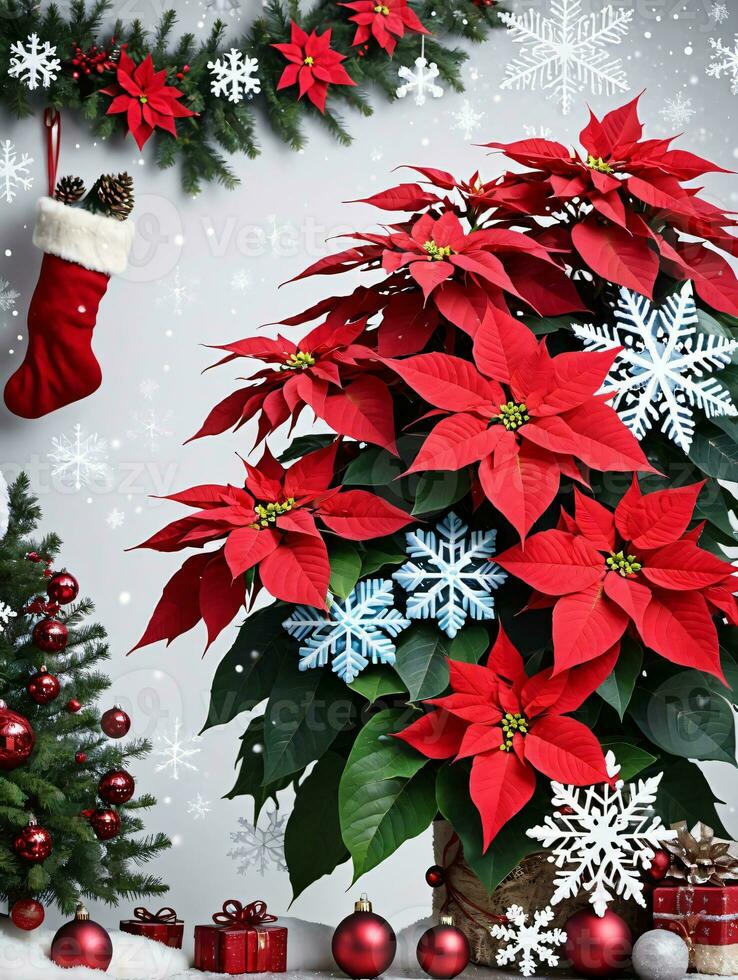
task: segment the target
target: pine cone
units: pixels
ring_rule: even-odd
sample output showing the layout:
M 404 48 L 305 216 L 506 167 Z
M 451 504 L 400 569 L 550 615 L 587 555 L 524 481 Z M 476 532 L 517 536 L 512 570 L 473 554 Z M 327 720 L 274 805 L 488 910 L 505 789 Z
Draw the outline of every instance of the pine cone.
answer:
M 97 197 L 102 210 L 108 215 L 122 221 L 126 220 L 133 210 L 134 200 L 133 179 L 125 172 L 116 176 L 111 174 L 100 176 L 96 186 Z
M 75 176 L 68 175 L 61 178 L 56 185 L 55 194 L 55 199 L 60 202 L 67 205 L 73 205 L 81 199 L 86 190 L 82 178 Z

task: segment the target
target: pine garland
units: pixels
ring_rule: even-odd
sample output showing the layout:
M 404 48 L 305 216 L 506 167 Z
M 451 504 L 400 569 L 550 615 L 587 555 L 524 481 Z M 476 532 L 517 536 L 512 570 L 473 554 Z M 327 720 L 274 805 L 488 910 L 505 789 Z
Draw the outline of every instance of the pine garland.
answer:
M 337 108 L 341 102 L 367 117 L 373 110 L 368 96 L 375 87 L 390 100 L 396 99 L 399 66 L 412 64 L 420 52 L 420 34 L 408 31 L 399 39 L 392 58 L 374 41 L 353 47 L 356 24 L 350 21 L 351 12 L 333 0 L 320 0 L 313 6 L 304 0 L 269 0 L 262 13 L 241 38 L 227 38 L 228 25 L 216 19 L 208 37 L 200 43 L 191 32 L 174 39 L 175 10 L 165 11 L 154 31 L 147 31 L 138 19 L 127 25 L 119 20 L 108 30 L 104 29 L 105 16 L 114 6 L 110 0 L 97 0 L 89 7 L 84 0 L 74 0 L 66 16 L 52 3 L 43 12 L 34 0 L 0 0 L 0 104 L 20 119 L 37 113 L 43 104 L 81 115 L 95 137 L 104 139 L 127 132 L 126 114 L 107 115 L 111 99 L 100 91 L 115 81 L 115 72 L 103 59 L 101 71 L 73 78 L 75 51 L 87 52 L 96 44 L 99 51 L 109 51 L 114 60 L 121 45 L 137 64 L 151 53 L 156 70 L 167 69 L 167 82 L 184 92 L 182 104 L 199 115 L 177 120 L 177 138 L 157 128 L 152 139 L 156 161 L 161 169 L 180 163 L 183 189 L 190 194 L 198 193 L 203 182 L 217 181 L 232 190 L 239 182 L 223 154 L 243 154 L 254 159 L 260 152 L 257 131 L 264 115 L 271 129 L 294 151 L 306 145 L 302 122 L 308 117 L 318 118 L 339 143 L 346 146 L 353 140 Z M 461 69 L 468 53 L 446 42 L 454 38 L 480 43 L 499 23 L 497 5 L 478 5 L 472 0 L 409 0 L 409 5 L 432 34 L 425 37 L 425 56 L 438 66 L 441 81 L 454 91 L 463 91 Z M 326 111 L 322 114 L 305 98 L 297 101 L 297 87 L 275 90 L 287 62 L 272 45 L 290 41 L 291 20 L 308 32 L 332 30 L 331 47 L 346 56 L 343 66 L 357 85 L 330 86 Z M 207 64 L 234 48 L 258 61 L 261 91 L 248 101 L 232 103 L 210 91 L 213 77 Z M 8 75 L 12 43 L 25 42 L 31 33 L 55 46 L 62 67 L 49 86 L 30 91 L 21 79 Z

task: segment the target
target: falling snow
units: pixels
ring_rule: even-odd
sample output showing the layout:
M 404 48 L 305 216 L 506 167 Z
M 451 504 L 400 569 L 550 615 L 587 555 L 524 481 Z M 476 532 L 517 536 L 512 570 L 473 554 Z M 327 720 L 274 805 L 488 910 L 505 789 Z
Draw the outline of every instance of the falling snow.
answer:
M 508 28 L 513 41 L 521 46 L 520 54 L 507 65 L 501 88 L 519 90 L 540 88 L 551 93 L 550 98 L 557 102 L 565 116 L 572 109 L 577 95 L 586 89 L 595 94 L 613 95 L 630 89 L 621 59 L 610 58 L 608 45 L 620 44 L 628 33 L 635 9 L 614 9 L 609 4 L 599 12 L 583 13 L 581 0 L 551 0 L 548 17 L 537 10 L 529 10 L 522 14 L 501 12 L 498 17 Z
M 79 490 L 83 487 L 109 485 L 110 473 L 106 440 L 99 437 L 97 433 L 87 434 L 78 423 L 74 427 L 71 437 L 64 434 L 52 439 L 52 449 L 47 456 L 52 463 L 51 478 L 58 478 L 62 484 Z
M 676 127 L 681 127 L 686 125 L 697 112 L 693 105 L 692 99 L 686 97 L 680 90 L 674 98 L 667 98 L 664 107 L 660 111 L 660 115 L 667 121 Z
M 267 815 L 266 826 L 261 820 L 254 824 L 246 818 L 240 818 L 238 822 L 242 829 L 230 834 L 231 841 L 238 846 L 229 851 L 227 856 L 236 860 L 236 869 L 239 875 L 250 875 L 256 870 L 262 877 L 271 867 L 283 871 L 287 869 L 284 857 L 284 837 L 286 816 L 280 816 L 274 807 Z
M 244 293 L 249 292 L 252 287 L 252 279 L 250 273 L 245 269 L 239 269 L 232 274 L 230 282 L 231 288 L 238 292 Z
M 460 132 L 464 140 L 470 140 L 475 132 L 481 128 L 481 124 L 485 114 L 483 111 L 477 111 L 472 105 L 468 99 L 464 99 L 461 108 L 452 115 L 453 121 L 452 128 Z
M 106 517 L 106 523 L 113 531 L 119 528 L 124 524 L 125 518 L 125 513 L 116 508 L 113 508 Z
M 193 800 L 187 802 L 187 813 L 191 815 L 196 820 L 204 819 L 209 812 L 210 814 L 212 807 L 210 801 L 204 800 L 199 791 Z
M 728 47 L 721 39 L 710 38 L 709 43 L 712 49 L 711 58 L 711 64 L 705 69 L 708 76 L 718 79 L 729 76 L 731 80 L 731 91 L 734 95 L 738 95 L 738 35 L 736 35 L 733 44 L 733 48 Z
M 727 21 L 729 17 L 729 11 L 726 3 L 722 2 L 714 2 L 710 10 L 710 18 L 717 24 L 721 24 Z
M 161 415 L 153 405 L 141 411 L 134 411 L 131 416 L 131 424 L 127 431 L 128 438 L 133 441 L 140 441 L 150 453 L 156 453 L 160 448 L 162 440 L 172 436 L 171 424 L 173 419 L 173 412 L 169 409 Z
M 543 125 L 539 126 L 536 126 L 528 124 L 523 124 L 523 130 L 526 136 L 533 138 L 537 137 L 543 139 L 549 139 L 552 134 L 552 129 Z
M 40 85 L 47 89 L 57 76 L 61 64 L 59 59 L 55 58 L 56 48 L 47 41 L 41 42 L 37 34 L 33 33 L 28 35 L 26 47 L 21 41 L 14 42 L 10 48 L 12 53 L 8 75 L 19 79 L 30 90 L 35 90 Z
M 17 612 L 2 601 L 0 601 L 0 623 L 4 626 L 8 626 L 11 619 L 17 617 Z
M 9 312 L 14 308 L 16 301 L 20 296 L 19 292 L 12 288 L 7 280 L 0 278 L 0 311 Z
M 513 963 L 517 964 L 519 972 L 525 977 L 533 977 L 539 964 L 554 967 L 559 964 L 559 956 L 549 947 L 558 948 L 566 941 L 566 933 L 558 928 L 548 929 L 555 916 L 551 907 L 533 911 L 533 921 L 528 925 L 529 913 L 519 906 L 513 905 L 506 910 L 507 924 L 493 924 L 491 931 L 493 938 L 506 941 L 508 946 L 501 947 L 496 955 L 497 965 L 504 966 Z
M 258 60 L 245 55 L 236 48 L 232 48 L 221 58 L 207 63 L 213 77 L 211 84 L 211 92 L 218 97 L 225 95 L 231 103 L 239 103 L 247 96 L 261 92 L 261 81 L 255 74 L 259 67 Z
M 9 140 L 3 140 L 0 146 L 0 197 L 7 203 L 11 204 L 17 193 L 18 187 L 27 190 L 32 186 L 34 178 L 29 174 L 29 169 L 34 160 L 26 153 L 22 154 L 20 160 L 14 144 Z
M 178 780 L 180 776 L 180 770 L 185 769 L 195 772 L 199 768 L 190 761 L 192 757 L 200 752 L 199 748 L 189 747 L 193 740 L 188 738 L 180 739 L 181 719 L 175 719 L 172 736 L 164 735 L 158 738 L 161 748 L 155 750 L 154 755 L 161 757 L 163 761 L 155 767 L 155 772 L 163 772 L 169 775 L 173 780 Z

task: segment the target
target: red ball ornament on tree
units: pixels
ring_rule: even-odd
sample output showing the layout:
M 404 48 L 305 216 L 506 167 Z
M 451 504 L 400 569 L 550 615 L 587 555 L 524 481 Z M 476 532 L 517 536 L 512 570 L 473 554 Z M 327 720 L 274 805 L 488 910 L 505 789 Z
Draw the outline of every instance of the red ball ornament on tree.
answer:
M 67 572 L 59 572 L 54 574 L 47 584 L 47 592 L 52 601 L 56 602 L 62 605 L 70 603 L 75 600 L 79 592 L 79 586 L 76 578 Z
M 25 717 L 10 710 L 4 701 L 0 700 L 0 771 L 10 771 L 26 762 L 32 753 L 35 742 L 35 736 L 32 726 Z
M 671 857 L 668 852 L 661 849 L 656 851 L 650 867 L 648 870 L 649 877 L 654 881 L 659 882 L 663 880 L 668 873 L 671 866 Z
M 436 980 L 450 980 L 464 970 L 469 962 L 471 953 L 468 940 L 462 931 L 455 926 L 452 917 L 443 915 L 440 924 L 427 930 L 418 942 L 417 951 L 418 962 L 424 972 Z
M 332 951 L 335 962 L 342 971 L 354 980 L 371 980 L 385 971 L 393 962 L 396 951 L 396 936 L 388 922 L 383 918 L 372 911 L 372 905 L 364 893 L 355 905 L 355 911 L 343 920 L 335 930 L 332 941 Z
M 75 762 L 80 765 L 85 763 L 87 761 L 87 757 L 86 753 L 80 751 L 75 754 Z
M 121 738 L 128 734 L 131 726 L 131 720 L 127 713 L 117 706 L 108 710 L 102 715 L 101 722 L 101 729 L 109 738 Z
M 39 672 L 31 677 L 26 686 L 27 693 L 36 704 L 40 705 L 44 705 L 53 701 L 58 697 L 61 689 L 60 682 L 56 676 L 48 672 L 45 666 L 42 666 Z
M 566 923 L 565 930 L 567 934 L 566 949 L 566 957 L 570 960 L 576 971 L 586 977 L 612 977 L 626 968 L 630 960 L 632 948 L 632 933 L 626 922 L 609 908 L 601 918 L 589 907 L 574 914 Z
M 106 841 L 115 838 L 120 831 L 121 825 L 121 821 L 120 817 L 116 811 L 111 809 L 96 809 L 89 818 L 92 827 L 98 839 L 102 841 Z
M 46 653 L 58 653 L 64 650 L 68 641 L 68 630 L 65 624 L 55 619 L 48 618 L 40 621 L 34 628 L 32 635 L 33 643 L 41 650 Z
M 433 865 L 426 870 L 425 877 L 426 883 L 433 888 L 438 888 L 445 884 L 445 870 L 439 865 Z
M 66 710 L 70 713 L 76 713 L 80 711 L 82 706 L 79 700 L 72 698 L 67 702 L 66 706 Z
M 15 839 L 13 847 L 16 854 L 25 861 L 36 864 L 42 863 L 51 853 L 53 848 L 53 840 L 49 831 L 38 824 L 35 818 L 31 816 L 27 825 Z
M 111 961 L 113 952 L 112 942 L 108 933 L 103 927 L 89 918 L 89 914 L 83 905 L 79 905 L 74 919 L 61 927 L 55 935 L 51 945 L 50 958 L 58 967 L 69 968 L 81 966 L 99 970 L 106 971 Z
M 16 927 L 25 931 L 31 931 L 37 928 L 43 923 L 45 916 L 45 911 L 43 905 L 39 902 L 33 899 L 20 899 L 12 904 L 10 911 L 10 917 L 13 923 Z
M 100 798 L 110 804 L 121 804 L 126 803 L 133 797 L 135 789 L 135 780 L 126 770 L 113 770 L 104 774 L 99 781 L 98 790 Z

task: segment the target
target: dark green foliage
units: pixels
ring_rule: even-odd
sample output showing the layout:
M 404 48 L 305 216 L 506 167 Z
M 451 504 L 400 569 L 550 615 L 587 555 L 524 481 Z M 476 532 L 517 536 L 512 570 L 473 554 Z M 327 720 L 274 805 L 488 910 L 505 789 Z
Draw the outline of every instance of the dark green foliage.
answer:
M 171 845 L 164 833 L 142 836 L 145 826 L 142 815 L 157 802 L 152 796 L 136 793 L 130 802 L 117 808 L 123 821 L 120 835 L 109 842 L 100 843 L 80 811 L 98 807 L 97 784 L 101 775 L 111 769 L 126 768 L 151 750 L 147 740 L 113 741 L 102 733 L 97 700 L 110 688 L 110 681 L 98 668 L 110 656 L 104 628 L 88 621 L 95 607 L 86 598 L 64 607 L 57 618 L 63 619 L 70 631 L 68 647 L 58 655 L 42 653 L 30 640 L 30 631 L 38 618 L 21 612 L 36 595 L 46 595 L 45 564 L 28 561 L 24 555 L 32 551 L 55 558 L 62 544 L 54 533 L 37 540 L 32 537 L 42 514 L 30 492 L 28 478 L 22 474 L 10 489 L 10 527 L 0 543 L 0 601 L 18 613 L 0 633 L 0 698 L 31 722 L 36 735 L 36 746 L 29 762 L 11 771 L 0 773 L 0 898 L 11 901 L 21 897 L 37 897 L 45 906 L 54 903 L 65 913 L 72 913 L 79 897 L 100 899 L 112 906 L 168 891 L 159 878 L 136 869 Z M 50 857 L 40 865 L 28 864 L 13 853 L 12 844 L 20 829 L 27 825 L 30 813 L 51 832 L 55 846 Z M 37 706 L 24 690 L 28 680 L 43 664 L 61 680 L 61 696 L 46 706 Z M 69 713 L 65 707 L 72 696 L 84 705 L 79 713 Z M 76 764 L 75 755 L 82 750 L 88 758 L 84 764 Z M 112 696 L 103 710 L 113 705 Z

